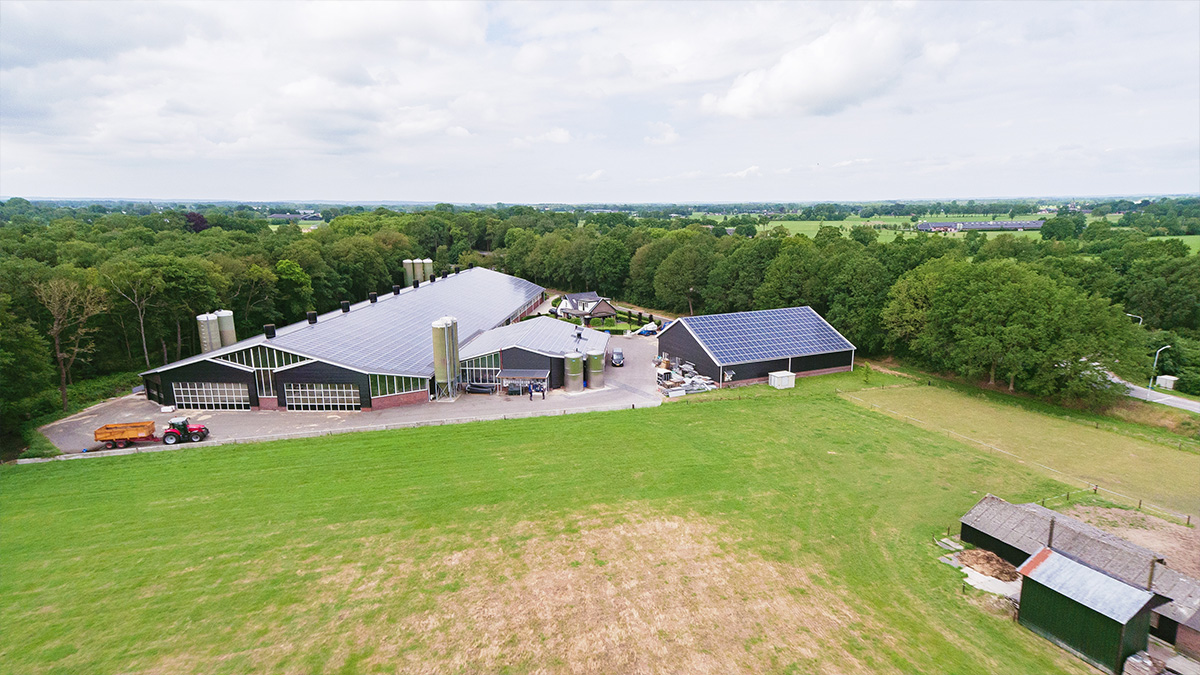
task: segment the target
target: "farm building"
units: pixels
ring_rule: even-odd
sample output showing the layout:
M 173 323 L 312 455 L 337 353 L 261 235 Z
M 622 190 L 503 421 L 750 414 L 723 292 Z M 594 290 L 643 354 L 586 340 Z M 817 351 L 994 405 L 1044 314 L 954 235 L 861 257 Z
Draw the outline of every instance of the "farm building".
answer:
M 617 312 L 608 299 L 600 296 L 594 292 L 584 292 L 564 295 L 560 304 L 557 309 L 561 316 L 581 318 L 586 326 L 593 319 L 603 319 L 616 316 Z
M 392 294 L 371 294 L 368 300 L 353 305 L 344 301 L 340 309 L 320 316 L 310 311 L 308 320 L 280 328 L 265 325 L 263 334 L 224 346 L 142 373 L 148 399 L 188 409 L 366 410 L 428 401 L 432 395 L 452 393 L 462 379 L 461 363 L 453 354 L 487 335 L 489 331 L 509 325 L 532 313 L 544 300 L 544 288 L 528 281 L 483 268 L 473 268 L 405 288 L 394 286 Z M 442 370 L 435 372 L 435 354 L 441 357 Z
M 691 362 L 697 372 L 725 385 L 765 382 L 770 372 L 787 371 L 803 376 L 853 370 L 855 347 L 810 307 L 800 307 L 710 315 L 682 317 L 669 325 L 659 334 L 659 355 L 675 362 Z
M 1154 593 L 1149 622 L 1149 632 L 1194 657 L 1200 656 L 1200 628 L 1189 626 L 1188 622 L 1199 623 L 1195 618 L 1200 608 L 1200 581 L 1168 567 L 1162 555 L 1075 519 L 1034 504 L 1013 504 L 988 494 L 961 518 L 961 541 L 993 552 L 1018 567 L 1045 545 L 1121 581 Z
M 929 232 L 954 232 L 975 230 L 982 231 L 1007 231 L 1040 230 L 1045 220 L 1010 220 L 1005 221 L 926 222 L 922 221 L 917 226 L 918 231 Z
M 1126 658 L 1147 647 L 1150 609 L 1154 593 L 1131 585 L 1081 563 L 1051 548 L 1043 547 L 1017 569 L 1023 578 L 1018 619 L 1021 624 L 1108 672 L 1121 674 Z
M 566 356 L 572 353 L 583 355 L 600 352 L 602 363 L 607 350 L 609 334 L 546 317 L 537 317 L 485 332 L 459 350 L 466 381 L 470 383 L 501 384 L 510 372 L 533 371 L 546 372 L 551 388 L 563 387 L 564 383 Z M 529 379 L 521 375 L 513 375 L 512 379 Z

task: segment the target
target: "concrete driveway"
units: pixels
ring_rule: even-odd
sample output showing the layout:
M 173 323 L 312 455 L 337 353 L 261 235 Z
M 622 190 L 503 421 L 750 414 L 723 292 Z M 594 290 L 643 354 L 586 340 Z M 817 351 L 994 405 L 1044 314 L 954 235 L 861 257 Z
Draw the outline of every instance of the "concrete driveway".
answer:
M 572 394 L 560 390 L 548 391 L 544 400 L 537 394 L 532 402 L 527 396 L 463 395 L 453 402 L 436 402 L 366 412 L 328 411 L 182 411 L 162 414 L 158 405 L 137 394 L 110 400 L 69 417 L 42 427 L 40 431 L 69 458 L 116 455 L 188 447 L 190 442 L 168 447 L 158 443 L 147 443 L 121 450 L 105 450 L 93 440 L 93 430 L 105 424 L 153 419 L 160 435 L 170 417 L 185 415 L 209 427 L 211 435 L 197 446 L 319 436 L 338 433 L 491 420 L 659 406 L 662 398 L 657 389 L 653 359 L 657 352 L 657 337 L 615 336 L 610 341 L 610 348 L 620 347 L 625 351 L 626 365 L 620 368 L 606 367 L 606 387 Z M 20 460 L 21 463 L 47 460 Z

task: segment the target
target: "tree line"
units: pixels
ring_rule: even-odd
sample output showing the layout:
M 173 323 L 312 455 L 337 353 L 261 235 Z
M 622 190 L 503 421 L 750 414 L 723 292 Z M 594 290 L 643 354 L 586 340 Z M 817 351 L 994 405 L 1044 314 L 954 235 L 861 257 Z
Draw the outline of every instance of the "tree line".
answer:
M 961 237 L 906 232 L 885 244 L 868 225 L 849 227 L 835 219 L 808 238 L 749 213 L 719 222 L 696 217 L 637 218 L 627 213 L 552 211 L 519 206 L 468 209 L 446 206 L 408 213 L 383 208 L 339 214 L 310 232 L 290 223 L 273 228 L 258 210 L 224 206 L 201 211 L 70 207 L 12 199 L 0 206 L 0 374 L 9 385 L 2 393 L 5 425 L 59 404 L 65 383 L 108 373 L 150 368 L 198 352 L 195 315 L 221 308 L 233 309 L 240 337 L 256 334 L 263 324 L 301 321 L 306 310 L 333 311 L 342 299 L 357 301 L 403 282 L 403 258 L 432 258 L 437 272 L 471 264 L 487 266 L 563 290 L 593 290 L 632 304 L 671 312 L 710 313 L 811 304 L 865 354 L 900 353 L 935 368 L 980 377 L 1015 390 L 1097 405 L 1113 396 L 1102 373 L 1115 368 L 1148 375 L 1146 353 L 1166 343 L 1175 345 L 1159 371 L 1181 375 L 1180 389 L 1200 392 L 1200 259 L 1178 240 L 1151 238 L 1161 227 L 1115 227 L 1067 212 L 1047 222 L 1043 240 L 972 231 Z M 1135 216 L 1189 223 L 1195 204 L 1163 199 Z

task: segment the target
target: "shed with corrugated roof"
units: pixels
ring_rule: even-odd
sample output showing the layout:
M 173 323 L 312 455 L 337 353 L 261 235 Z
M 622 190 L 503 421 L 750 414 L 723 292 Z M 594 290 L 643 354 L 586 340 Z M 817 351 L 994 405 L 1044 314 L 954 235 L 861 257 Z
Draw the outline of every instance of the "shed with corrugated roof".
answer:
M 1126 658 L 1147 647 L 1151 603 L 1155 594 L 1129 584 L 1050 548 L 1043 547 L 1017 568 L 1023 578 L 1018 619 L 1021 624 L 1108 672 L 1121 674 Z

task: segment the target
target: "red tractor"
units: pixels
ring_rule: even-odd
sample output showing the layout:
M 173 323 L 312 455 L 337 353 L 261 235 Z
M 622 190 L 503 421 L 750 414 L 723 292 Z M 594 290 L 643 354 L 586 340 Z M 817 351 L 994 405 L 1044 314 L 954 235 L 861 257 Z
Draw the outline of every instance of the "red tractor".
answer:
M 188 417 L 177 417 L 169 420 L 167 429 L 164 431 L 162 439 L 164 444 L 171 445 L 184 440 L 189 440 L 193 442 L 199 442 L 203 440 L 210 434 L 206 426 L 198 424 L 191 424 Z

